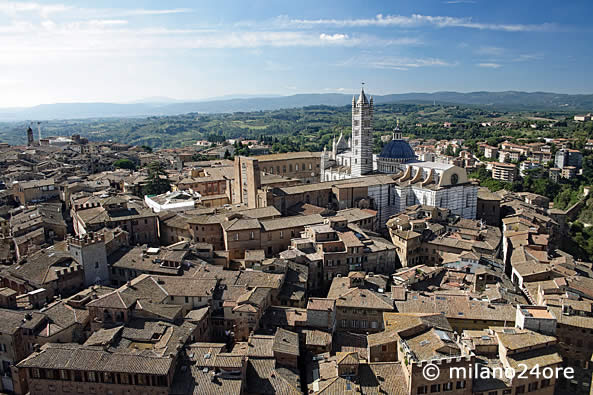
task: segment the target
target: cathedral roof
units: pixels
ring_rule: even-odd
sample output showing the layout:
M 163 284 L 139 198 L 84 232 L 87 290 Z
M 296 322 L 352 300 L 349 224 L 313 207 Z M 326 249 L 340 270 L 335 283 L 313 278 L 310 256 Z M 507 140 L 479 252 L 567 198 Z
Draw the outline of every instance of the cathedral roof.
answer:
M 402 140 L 391 140 L 388 144 L 384 146 L 379 156 L 379 157 L 383 158 L 398 159 L 415 159 L 416 157 L 414 152 L 410 145 L 406 141 Z

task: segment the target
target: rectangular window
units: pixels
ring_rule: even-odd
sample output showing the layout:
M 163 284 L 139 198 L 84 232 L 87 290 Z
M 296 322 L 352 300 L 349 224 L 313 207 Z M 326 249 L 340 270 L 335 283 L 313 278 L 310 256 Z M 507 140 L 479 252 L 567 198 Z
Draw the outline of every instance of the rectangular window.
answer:
M 433 393 L 440 392 L 440 384 L 432 384 L 430 388 L 431 391 L 429 392 Z
M 427 388 L 428 390 L 427 386 L 419 386 L 417 389 L 417 394 L 426 394 L 427 392 Z
M 453 382 L 448 382 L 443 384 L 443 391 L 452 391 L 453 389 Z

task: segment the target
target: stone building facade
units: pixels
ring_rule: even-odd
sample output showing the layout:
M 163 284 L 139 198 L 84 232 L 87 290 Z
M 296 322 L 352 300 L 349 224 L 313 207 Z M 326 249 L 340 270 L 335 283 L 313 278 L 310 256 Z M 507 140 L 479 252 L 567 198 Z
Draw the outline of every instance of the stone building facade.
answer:
M 67 241 L 68 245 L 68 250 L 73 257 L 83 268 L 85 279 L 85 287 L 95 284 L 108 284 L 110 280 L 106 249 L 104 235 L 100 234 L 89 233 L 79 237 L 69 237 Z

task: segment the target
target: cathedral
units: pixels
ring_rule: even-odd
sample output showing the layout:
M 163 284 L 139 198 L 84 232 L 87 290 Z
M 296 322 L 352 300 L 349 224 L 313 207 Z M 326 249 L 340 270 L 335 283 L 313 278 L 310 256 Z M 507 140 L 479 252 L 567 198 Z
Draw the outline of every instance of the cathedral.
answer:
M 407 207 L 419 204 L 449 208 L 453 214 L 472 219 L 476 217 L 478 186 L 469 183 L 465 169 L 449 164 L 419 161 L 410 145 L 402 137 L 402 132 L 398 125 L 393 132 L 392 140 L 386 144 L 379 155 L 373 155 L 373 118 L 374 114 L 373 97 L 368 98 L 362 88 L 359 97 L 352 98 L 352 138 L 346 139 L 341 133 L 338 139 L 333 140 L 331 152 L 324 148 L 321 158 L 321 182 L 328 182 L 377 174 L 391 174 L 394 181 L 393 191 L 389 190 L 389 201 L 401 212 Z

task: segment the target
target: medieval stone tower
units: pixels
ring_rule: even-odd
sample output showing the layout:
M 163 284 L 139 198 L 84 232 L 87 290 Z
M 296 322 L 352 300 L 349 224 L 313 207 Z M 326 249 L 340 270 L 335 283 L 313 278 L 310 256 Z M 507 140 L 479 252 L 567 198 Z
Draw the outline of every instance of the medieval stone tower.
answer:
M 82 265 L 85 276 L 85 286 L 97 284 L 109 284 L 110 277 L 104 234 L 98 234 L 90 233 L 79 237 L 68 237 L 67 242 L 68 250 L 76 262 Z
M 27 146 L 33 146 L 34 144 L 34 140 L 33 131 L 31 127 L 28 127 L 27 132 Z
M 373 169 L 373 158 L 372 154 L 373 142 L 373 100 L 372 96 L 368 101 L 363 88 L 357 100 L 353 96 L 352 103 L 352 154 L 351 173 L 352 177 L 357 177 L 371 173 Z

